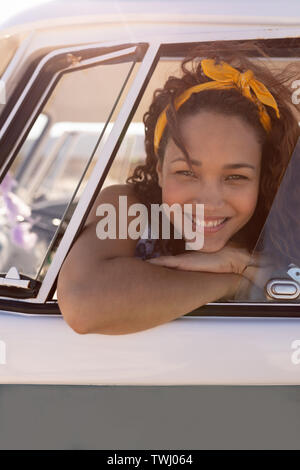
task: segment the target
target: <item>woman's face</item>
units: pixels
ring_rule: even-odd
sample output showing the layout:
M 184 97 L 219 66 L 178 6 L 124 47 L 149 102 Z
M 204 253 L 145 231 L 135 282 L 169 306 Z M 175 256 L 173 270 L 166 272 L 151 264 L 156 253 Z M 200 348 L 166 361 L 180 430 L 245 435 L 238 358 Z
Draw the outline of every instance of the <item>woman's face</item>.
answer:
M 193 204 L 193 213 L 196 214 L 195 203 L 204 204 L 204 247 L 199 251 L 214 252 L 223 248 L 233 235 L 237 233 L 250 219 L 254 212 L 257 203 L 259 187 L 261 152 L 261 146 L 252 127 L 237 117 L 203 111 L 195 115 L 184 118 L 181 125 L 182 137 L 192 162 L 193 171 L 191 171 L 181 151 L 170 138 L 167 144 L 162 167 L 159 161 L 156 167 L 162 192 L 162 201 L 170 206 L 175 203 L 179 203 L 184 209 L 184 204 Z M 170 220 L 174 222 L 172 215 Z

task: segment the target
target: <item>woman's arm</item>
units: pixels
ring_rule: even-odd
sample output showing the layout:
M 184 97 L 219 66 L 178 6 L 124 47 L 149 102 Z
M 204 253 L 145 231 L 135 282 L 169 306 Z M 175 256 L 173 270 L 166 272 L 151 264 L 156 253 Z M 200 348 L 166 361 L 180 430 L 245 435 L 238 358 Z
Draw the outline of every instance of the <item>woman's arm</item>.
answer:
M 144 330 L 173 320 L 201 306 L 218 299 L 233 294 L 241 278 L 239 275 L 180 271 L 148 264 L 140 259 L 121 257 L 113 259 L 96 261 L 91 268 L 92 276 L 86 273 L 86 279 L 72 285 L 67 281 L 69 272 L 72 266 L 64 265 L 58 284 L 58 301 L 66 320 L 73 329 L 79 333 L 123 334 Z
M 165 323 L 181 316 L 201 306 L 225 296 L 232 296 L 241 278 L 238 274 L 193 272 L 177 270 L 151 264 L 133 257 L 137 240 L 99 240 L 96 235 L 96 225 L 100 218 L 95 216 L 97 206 L 101 203 L 111 202 L 117 208 L 118 194 L 128 195 L 128 205 L 137 201 L 125 186 L 115 186 L 103 190 L 95 203 L 84 229 L 70 251 L 60 271 L 57 286 L 58 303 L 66 321 L 77 333 L 123 334 L 141 331 Z

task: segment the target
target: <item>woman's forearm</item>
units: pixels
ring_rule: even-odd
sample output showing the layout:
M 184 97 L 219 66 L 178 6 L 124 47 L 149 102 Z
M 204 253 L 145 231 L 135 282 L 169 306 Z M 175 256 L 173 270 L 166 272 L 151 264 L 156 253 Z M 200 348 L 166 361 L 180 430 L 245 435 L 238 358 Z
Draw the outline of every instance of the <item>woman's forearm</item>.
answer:
M 63 275 L 58 284 L 58 302 L 67 321 L 74 329 L 80 333 L 123 334 L 131 333 L 147 329 L 173 320 L 201 306 L 230 294 L 239 281 L 241 277 L 235 274 L 226 274 L 182 271 L 153 265 L 136 258 L 120 257 L 101 261 L 97 269 L 91 269 L 90 276 L 87 274 L 83 282 L 77 284 L 73 289 L 66 285 Z

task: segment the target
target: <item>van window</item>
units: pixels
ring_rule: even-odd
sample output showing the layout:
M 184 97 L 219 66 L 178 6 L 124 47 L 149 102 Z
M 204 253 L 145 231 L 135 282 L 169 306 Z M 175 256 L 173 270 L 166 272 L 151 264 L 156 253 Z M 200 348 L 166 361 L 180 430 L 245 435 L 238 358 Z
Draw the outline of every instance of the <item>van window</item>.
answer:
M 300 299 L 300 226 L 298 222 L 300 205 L 297 187 L 297 179 L 300 172 L 300 150 L 298 144 L 280 188 L 274 204 L 253 252 L 253 259 L 257 265 L 255 271 L 249 266 L 246 272 L 254 271 L 253 284 L 249 286 L 249 282 L 242 282 L 235 298 L 227 301 L 237 303 L 260 302 L 274 302 L 281 301 L 299 303 Z M 123 143 L 127 143 L 118 153 L 104 183 L 104 187 L 114 183 L 120 183 L 124 184 L 136 166 L 145 164 L 146 156 L 144 145 L 144 132 L 143 117 L 149 108 L 155 90 L 161 88 L 169 76 L 180 76 L 180 65 L 185 52 L 183 45 L 169 47 L 166 45 L 162 55 L 156 67 L 126 134 Z M 279 71 L 288 64 L 300 73 L 299 48 L 284 48 L 284 38 L 281 46 L 280 40 L 274 42 L 274 49 L 272 49 L 272 41 L 269 42 L 270 59 L 252 57 L 253 61 L 264 61 L 272 70 Z M 300 80 L 288 84 L 291 91 L 291 103 L 299 105 Z M 272 280 L 279 277 L 291 282 L 282 287 L 280 283 L 273 286 Z M 267 254 L 272 259 L 272 263 L 268 270 L 265 269 L 265 258 Z M 300 109 L 293 107 L 300 124 Z M 282 292 L 282 297 L 269 294 L 277 290 Z M 296 286 L 297 280 L 297 268 L 299 268 L 299 287 Z M 284 296 L 285 289 L 291 293 Z M 119 168 L 124 168 L 119 172 L 115 170 Z

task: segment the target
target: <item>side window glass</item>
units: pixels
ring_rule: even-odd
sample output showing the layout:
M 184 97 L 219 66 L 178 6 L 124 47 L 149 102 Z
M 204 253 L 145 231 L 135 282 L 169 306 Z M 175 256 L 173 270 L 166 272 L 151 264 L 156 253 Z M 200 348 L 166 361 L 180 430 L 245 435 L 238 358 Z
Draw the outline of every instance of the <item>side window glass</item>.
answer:
M 62 74 L 23 144 L 0 186 L 0 216 L 1 220 L 0 239 L 0 273 L 6 273 L 13 266 L 25 276 L 41 281 L 45 275 L 55 252 L 95 163 L 93 156 L 99 144 L 103 145 L 110 131 L 128 85 L 135 75 L 139 65 L 135 61 L 134 55 L 112 63 L 107 62 Z
M 235 301 L 242 302 L 286 302 L 300 303 L 300 235 L 299 212 L 299 188 L 300 160 L 300 137 L 296 146 L 268 216 L 254 250 L 250 264 L 244 272 L 245 278 L 241 283 L 235 297 Z

